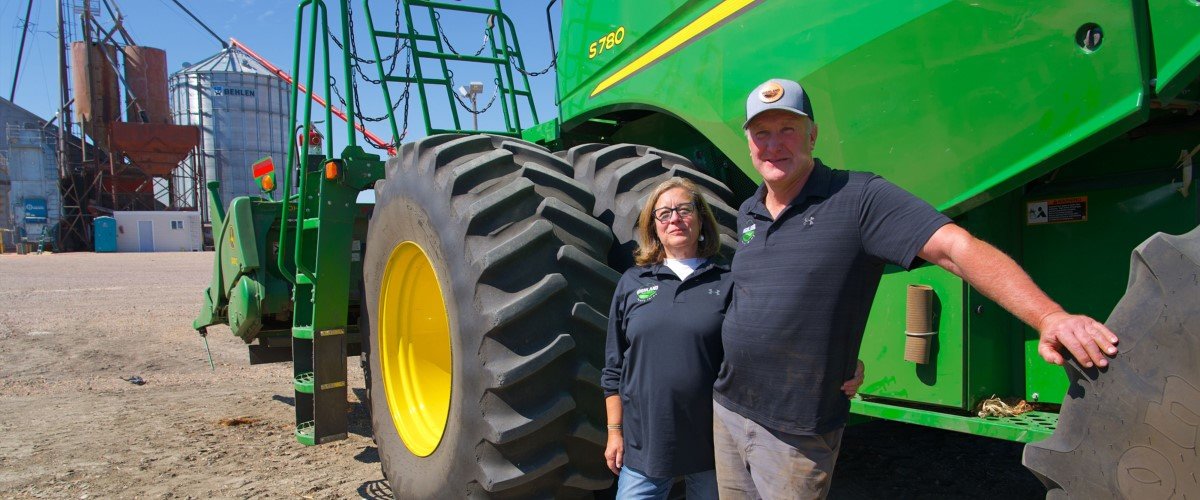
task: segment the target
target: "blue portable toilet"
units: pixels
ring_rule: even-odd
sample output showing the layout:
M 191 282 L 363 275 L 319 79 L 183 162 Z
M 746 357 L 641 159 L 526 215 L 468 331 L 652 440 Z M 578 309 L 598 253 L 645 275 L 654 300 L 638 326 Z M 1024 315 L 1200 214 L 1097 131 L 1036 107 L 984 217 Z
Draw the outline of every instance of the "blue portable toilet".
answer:
M 117 224 L 115 218 L 108 216 L 102 216 L 94 218 L 93 225 L 94 247 L 95 252 L 117 252 Z

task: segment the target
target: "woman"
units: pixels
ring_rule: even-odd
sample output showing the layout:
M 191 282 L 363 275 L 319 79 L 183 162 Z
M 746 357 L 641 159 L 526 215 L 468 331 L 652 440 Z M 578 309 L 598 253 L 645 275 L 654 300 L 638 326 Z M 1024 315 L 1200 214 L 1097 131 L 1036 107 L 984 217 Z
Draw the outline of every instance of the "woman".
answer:
M 709 206 L 692 181 L 674 177 L 655 187 L 641 210 L 638 225 L 639 246 L 635 253 L 636 266 L 626 271 L 618 284 L 610 310 L 605 365 L 602 377 L 608 421 L 608 440 L 605 455 L 609 467 L 618 477 L 617 498 L 666 499 L 675 477 L 683 476 L 688 499 L 717 499 L 712 436 L 712 388 L 723 357 L 720 330 L 730 291 L 729 268 L 715 259 L 719 248 L 718 226 Z M 859 373 L 842 387 L 851 396 L 862 382 L 861 363 Z

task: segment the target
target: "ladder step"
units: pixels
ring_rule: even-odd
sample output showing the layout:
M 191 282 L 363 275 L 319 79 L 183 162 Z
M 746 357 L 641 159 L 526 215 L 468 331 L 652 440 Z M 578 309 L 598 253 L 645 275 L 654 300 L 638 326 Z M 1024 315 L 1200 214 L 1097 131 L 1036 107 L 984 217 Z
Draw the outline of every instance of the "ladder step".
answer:
M 316 445 L 315 434 L 315 421 L 306 421 L 298 424 L 295 431 L 295 436 L 298 442 L 307 446 L 312 446 Z
M 505 94 L 514 94 L 522 96 L 526 96 L 531 97 L 531 92 L 523 90 L 518 90 L 500 89 L 500 93 Z
M 499 9 L 466 5 L 424 0 L 410 0 L 409 5 L 416 7 L 424 7 L 474 13 L 492 15 L 504 15 Z
M 450 85 L 450 81 L 446 79 L 437 79 L 427 78 L 419 79 L 411 77 L 391 76 L 384 75 L 384 80 L 389 82 L 410 83 L 438 84 L 443 85 Z
M 292 334 L 294 338 L 312 340 L 313 338 L 313 328 L 310 326 L 293 326 L 292 330 Z
M 462 133 L 471 134 L 488 134 L 513 137 L 521 137 L 519 132 L 500 131 L 492 130 L 480 130 L 458 129 L 430 129 L 430 135 L 439 134 L 452 134 L 450 133 L 458 134 Z
M 308 276 L 302 273 L 298 273 L 296 276 L 296 283 L 303 285 L 312 285 L 312 280 Z
M 319 229 L 320 225 L 320 218 L 307 218 L 303 220 L 301 226 L 303 230 L 312 230 Z
M 377 37 L 384 38 L 408 38 L 411 36 L 407 33 L 402 33 L 383 31 L 376 31 L 371 32 Z M 436 37 L 432 35 L 426 35 L 415 33 L 411 37 L 421 41 L 437 41 Z
M 294 386 L 296 391 L 301 393 L 312 394 L 314 389 L 314 376 L 313 372 L 306 372 L 296 376 L 294 379 Z
M 464 55 L 449 53 L 442 53 L 423 51 L 416 51 L 416 56 L 422 58 L 449 60 L 495 64 L 499 65 L 508 64 L 508 60 L 503 58 Z

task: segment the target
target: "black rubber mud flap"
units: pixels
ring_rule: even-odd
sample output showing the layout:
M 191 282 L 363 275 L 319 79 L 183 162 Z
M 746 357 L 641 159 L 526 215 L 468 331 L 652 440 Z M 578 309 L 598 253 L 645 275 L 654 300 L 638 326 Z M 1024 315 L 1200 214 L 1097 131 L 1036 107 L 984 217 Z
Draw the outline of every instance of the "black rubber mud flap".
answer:
M 1086 369 L 1072 361 L 1067 368 L 1070 383 L 1055 433 L 1048 439 L 1025 446 L 1023 461 L 1048 487 L 1047 498 L 1118 498 L 1135 499 L 1200 498 L 1200 458 L 1197 454 L 1200 428 L 1200 227 L 1182 236 L 1156 234 L 1133 251 L 1128 289 L 1106 323 L 1120 338 L 1120 352 L 1104 370 Z
M 603 359 L 605 316 L 618 275 L 602 263 L 612 241 L 608 229 L 586 213 L 594 201 L 585 186 L 573 179 L 570 166 L 541 147 L 523 141 L 495 136 L 435 135 L 406 145 L 387 164 L 386 179 L 376 182 L 376 207 L 370 223 L 364 263 L 365 300 L 369 339 L 364 342 L 371 385 L 371 419 L 383 471 L 398 498 L 581 498 L 612 485 L 613 477 L 604 464 L 604 405 L 599 379 Z M 390 254 L 404 241 L 419 244 L 436 274 L 446 308 L 452 362 L 449 413 L 441 439 L 427 456 L 414 455 L 399 436 L 390 409 L 406 409 L 404 401 L 389 401 L 380 366 L 380 287 Z
M 733 195 L 730 189 L 721 182 L 699 171 L 686 158 L 660 149 L 630 144 L 583 144 L 558 155 L 573 165 L 575 179 L 591 187 L 596 198 L 592 214 L 612 229 L 615 240 L 608 257 L 609 267 L 622 272 L 633 265 L 633 251 L 637 248 L 636 223 L 645 197 L 660 183 L 672 177 L 684 177 L 696 183 L 713 210 L 721 235 L 721 255 L 730 260 L 735 249 L 734 228 L 738 211 L 729 205 Z

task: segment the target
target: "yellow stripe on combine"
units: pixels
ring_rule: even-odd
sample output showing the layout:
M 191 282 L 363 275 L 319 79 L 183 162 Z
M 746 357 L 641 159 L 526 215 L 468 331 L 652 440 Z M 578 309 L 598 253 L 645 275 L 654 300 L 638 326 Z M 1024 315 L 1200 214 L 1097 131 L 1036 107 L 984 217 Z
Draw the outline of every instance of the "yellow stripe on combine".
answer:
M 624 80 L 636 72 L 654 63 L 726 19 L 757 0 L 725 0 L 653 48 L 601 82 L 591 93 L 589 97 L 592 97 Z

